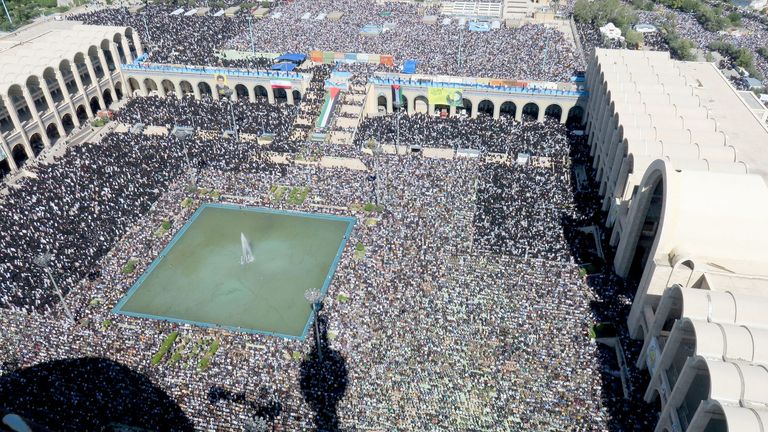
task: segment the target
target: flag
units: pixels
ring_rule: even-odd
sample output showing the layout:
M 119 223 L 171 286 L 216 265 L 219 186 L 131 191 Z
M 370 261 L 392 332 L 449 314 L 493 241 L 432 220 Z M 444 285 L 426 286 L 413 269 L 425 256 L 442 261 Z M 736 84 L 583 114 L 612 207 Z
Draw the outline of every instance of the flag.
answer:
M 403 97 L 402 92 L 400 85 L 396 84 L 392 84 L 393 102 L 393 107 L 398 110 L 401 106 L 403 101 Z
M 283 80 L 271 80 L 270 83 L 272 88 L 275 89 L 291 89 L 292 85 L 291 81 Z

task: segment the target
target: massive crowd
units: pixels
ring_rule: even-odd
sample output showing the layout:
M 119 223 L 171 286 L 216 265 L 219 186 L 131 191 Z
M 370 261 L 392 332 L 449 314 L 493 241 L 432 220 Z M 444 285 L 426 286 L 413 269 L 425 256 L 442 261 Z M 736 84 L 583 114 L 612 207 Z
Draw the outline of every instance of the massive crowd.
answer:
M 321 2 L 283 2 L 272 10 L 268 17 L 249 23 L 244 12 L 234 17 L 192 16 L 170 16 L 175 7 L 149 6 L 136 15 L 124 9 L 105 9 L 73 17 L 89 24 L 130 25 L 140 33 L 142 41 L 149 47 L 149 61 L 157 63 L 174 63 L 262 68 L 266 65 L 256 60 L 223 60 L 214 53 L 223 48 L 250 51 L 252 45 L 256 52 L 293 52 L 308 53 L 315 50 L 392 55 L 399 65 L 408 59 L 417 59 L 419 73 L 539 80 L 568 81 L 575 70 L 583 70 L 585 66 L 574 52 L 574 48 L 559 31 L 539 24 L 527 24 L 518 28 L 500 28 L 485 32 L 459 30 L 455 21 L 449 25 L 422 23 L 422 16 L 439 14 L 437 10 L 422 10 L 417 4 L 379 3 L 372 0 L 330 0 Z M 362 28 L 371 25 L 389 29 L 375 36 L 361 34 Z M 334 11 L 343 12 L 339 20 L 313 18 Z M 310 19 L 302 19 L 306 14 L 312 15 Z

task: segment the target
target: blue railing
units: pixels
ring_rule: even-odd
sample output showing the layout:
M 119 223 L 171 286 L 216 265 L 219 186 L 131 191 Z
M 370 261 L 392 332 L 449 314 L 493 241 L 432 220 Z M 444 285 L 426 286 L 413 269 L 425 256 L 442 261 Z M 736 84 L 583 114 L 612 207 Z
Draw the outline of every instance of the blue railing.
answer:
M 419 87 L 458 88 L 476 90 L 494 91 L 506 93 L 529 94 L 534 94 L 554 96 L 569 96 L 576 97 L 589 96 L 587 91 L 560 90 L 554 89 L 547 89 L 531 87 L 518 87 L 496 86 L 474 83 L 459 83 L 437 82 L 421 80 L 399 79 L 388 78 L 370 77 L 369 82 L 376 84 L 387 85 L 391 85 L 395 84 L 408 86 Z
M 302 75 L 294 72 L 274 71 L 259 71 L 229 68 L 215 68 L 200 66 L 201 67 L 187 66 L 176 66 L 156 64 L 142 64 L 138 65 L 132 64 L 122 64 L 123 70 L 128 70 L 152 72 L 182 73 L 185 74 L 202 74 L 213 75 L 222 74 L 226 76 L 260 77 L 290 79 L 303 79 Z

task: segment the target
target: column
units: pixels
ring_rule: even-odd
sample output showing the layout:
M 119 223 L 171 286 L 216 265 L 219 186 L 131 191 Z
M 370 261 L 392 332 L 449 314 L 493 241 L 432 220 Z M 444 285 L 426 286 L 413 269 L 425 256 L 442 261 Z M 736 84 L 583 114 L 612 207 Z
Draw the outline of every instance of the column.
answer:
M 95 69 L 93 65 L 93 61 L 90 56 L 85 56 L 86 58 L 85 64 L 90 75 L 93 83 L 96 90 L 96 97 L 98 98 L 99 104 L 102 109 L 106 108 L 102 93 L 103 89 L 95 72 Z
M 147 86 L 146 85 L 145 80 L 138 78 L 137 79 L 140 89 L 142 96 L 149 96 L 149 90 Z
M 288 89 L 286 90 L 287 104 L 290 105 L 294 105 L 295 103 L 293 96 L 293 92 L 292 89 Z
M 569 107 L 568 109 L 562 108 L 561 111 L 560 122 L 561 124 L 565 124 L 567 120 L 567 116 L 570 109 Z
M 132 33 L 132 38 L 136 49 L 137 55 L 140 56 L 144 54 L 144 51 L 140 40 L 139 39 L 137 30 Z
M 55 105 L 48 87 L 48 82 L 42 77 L 38 76 L 38 79 L 41 84 L 41 88 L 43 92 L 46 101 L 53 113 L 56 123 L 59 135 L 63 138 L 66 134 L 60 115 L 56 106 Z
M 543 121 L 545 117 L 545 113 L 546 107 L 541 107 L 540 105 L 539 108 L 537 116 L 537 122 L 543 122 Z
M 6 94 L 4 98 L 6 102 L 5 105 L 10 116 L 15 129 L 19 132 L 22 139 L 23 145 L 29 159 L 33 159 L 35 156 L 30 144 L 29 138 L 18 116 L 16 109 L 15 104 L 10 96 Z
M 265 87 L 267 91 L 268 103 L 271 104 L 275 104 L 275 101 L 274 90 L 268 82 L 267 82 L 265 86 Z
M 449 106 L 449 117 L 455 117 L 456 115 L 456 106 L 452 104 L 450 105 Z
M 249 86 L 247 87 L 248 91 L 249 100 L 251 103 L 255 103 L 256 101 L 255 93 L 254 88 L 253 86 Z
M 126 89 L 128 88 L 127 83 L 124 76 L 122 71 L 122 67 L 119 54 L 116 43 L 112 42 L 110 44 L 110 51 L 115 62 L 115 66 L 123 89 L 124 97 L 126 96 Z M 118 98 L 115 89 L 115 94 L 113 95 L 116 101 Z
M 112 71 L 109 71 L 108 64 L 105 56 L 103 50 L 99 48 L 97 51 L 98 53 L 99 60 L 101 64 L 102 68 L 105 72 L 105 76 L 108 86 L 112 93 L 113 101 L 117 100 L 115 88 L 114 84 L 112 80 Z M 105 102 L 104 108 L 107 109 L 109 108 Z M 117 64 L 116 69 L 117 71 Z
M 501 105 L 503 102 L 498 102 L 497 100 L 494 104 L 493 114 L 493 118 L 495 119 L 499 119 L 500 115 Z
M 9 164 L 11 172 L 17 172 L 19 169 L 14 160 L 11 152 L 7 142 L 2 133 L 0 133 L 0 148 L 5 154 Z
M 73 122 L 76 127 L 80 127 L 81 124 L 77 116 L 76 110 L 71 98 L 69 92 L 62 75 L 57 68 L 55 71 L 55 76 L 65 100 L 70 109 L 72 117 Z
M 515 104 L 515 112 L 514 117 L 517 122 L 521 122 L 522 120 L 522 114 L 525 103 L 520 103 L 514 102 Z
M 415 99 L 416 95 L 409 95 L 408 99 L 407 97 L 408 114 L 411 115 L 415 112 Z
M 73 63 L 73 76 L 80 94 L 82 95 L 84 103 L 83 104 L 85 108 L 86 113 L 89 119 L 93 118 L 95 113 L 92 113 L 88 99 L 88 95 L 83 85 L 76 63 Z M 77 117 L 76 112 L 75 113 L 75 117 Z
M 202 98 L 202 96 L 198 85 L 194 84 L 193 84 L 190 82 L 191 85 L 193 90 L 194 96 L 196 100 L 201 100 Z
M 122 37 L 121 38 L 121 44 L 126 59 L 126 63 L 131 64 L 129 63 L 133 63 L 134 59 L 131 52 L 130 47 L 128 43 L 126 38 L 124 36 Z
M 211 89 L 211 95 L 213 100 L 220 100 L 221 98 L 218 91 L 216 87 L 216 85 L 214 82 L 211 86 L 210 82 L 209 85 Z
M 386 110 L 388 114 L 390 114 L 394 112 L 393 109 L 393 102 L 391 96 L 390 97 L 386 97 Z M 292 100 L 292 96 L 291 95 L 291 99 L 288 100 Z M 392 93 L 390 92 L 389 92 L 390 94 Z
M 41 119 L 38 112 L 33 99 L 27 87 L 22 85 L 22 92 L 33 119 L 36 122 L 41 133 L 41 137 L 45 147 L 48 148 L 51 144 L 46 132 L 46 128 Z

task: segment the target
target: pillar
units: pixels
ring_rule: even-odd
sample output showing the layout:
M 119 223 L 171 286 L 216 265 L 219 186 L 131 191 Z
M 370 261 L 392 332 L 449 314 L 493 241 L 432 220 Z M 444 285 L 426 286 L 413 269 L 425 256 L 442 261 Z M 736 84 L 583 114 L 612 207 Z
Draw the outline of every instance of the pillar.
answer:
M 36 122 L 41 133 L 41 137 L 45 147 L 49 148 L 51 144 L 46 132 L 45 126 L 40 117 L 36 107 L 33 99 L 26 85 L 21 87 L 22 89 L 22 93 L 32 116 L 33 120 Z
M 394 112 L 393 103 L 391 96 L 388 97 L 384 97 L 386 98 L 386 110 L 388 114 L 390 114 Z M 391 91 L 388 93 L 391 95 Z
M 133 41 L 136 49 L 137 55 L 140 56 L 144 54 L 144 51 L 140 39 L 139 41 L 138 33 L 137 31 L 133 31 L 132 36 Z
M 455 117 L 456 115 L 456 106 L 452 104 L 450 105 L 449 106 L 449 117 Z
M 416 95 L 409 95 L 408 99 L 407 97 L 408 114 L 411 115 L 415 112 L 415 99 Z
M 41 87 L 46 101 L 48 105 L 51 109 L 53 113 L 56 123 L 59 135 L 63 137 L 66 135 L 62 120 L 57 108 L 55 105 L 48 86 L 48 82 L 42 77 L 38 77 L 38 80 L 42 83 Z
M 5 105 L 10 116 L 15 129 L 19 132 L 22 139 L 22 142 L 26 152 L 29 159 L 34 159 L 35 156 L 30 144 L 29 138 L 19 119 L 15 104 L 10 96 L 6 94 L 4 98 L 7 101 Z
M 19 168 L 18 167 L 13 159 L 11 151 L 5 138 L 1 132 L 0 134 L 0 148 L 5 154 L 9 164 L 11 172 L 17 172 Z
M 266 83 L 265 87 L 267 91 L 268 103 L 271 104 L 275 104 L 275 101 L 274 90 L 269 83 Z
M 518 123 L 522 121 L 522 114 L 525 104 L 517 104 L 516 102 L 515 116 L 514 114 L 515 119 Z
M 295 103 L 293 96 L 293 93 L 292 89 L 288 89 L 286 90 L 287 104 L 290 105 L 294 105 Z
M 493 118 L 494 119 L 499 119 L 500 115 L 501 105 L 503 102 L 499 103 L 501 102 L 496 101 L 495 103 L 494 101 Z
M 192 86 L 194 96 L 196 100 L 202 100 L 202 95 L 198 85 L 196 84 L 192 84 L 190 81 L 190 85 Z
M 127 64 L 133 63 L 134 59 L 134 58 L 131 52 L 130 47 L 128 43 L 126 38 L 124 37 L 125 36 L 121 37 L 121 45 L 123 49 Z
M 73 76 L 80 94 L 82 94 L 84 102 L 83 104 L 88 117 L 90 119 L 94 118 L 95 113 L 92 113 L 91 110 L 88 98 L 88 95 L 84 87 L 78 71 L 77 64 L 73 63 L 74 67 L 73 70 Z M 76 118 L 76 111 L 75 116 Z
M 247 86 L 249 100 L 251 103 L 255 103 L 256 101 L 255 91 L 253 86 Z
M 71 98 L 69 92 L 62 75 L 57 68 L 55 71 L 55 76 L 59 85 L 61 91 L 64 97 L 65 101 L 69 107 L 72 115 L 73 121 L 76 127 L 82 126 L 77 116 L 76 110 Z
M 126 97 L 126 89 L 129 88 L 122 72 L 122 67 L 120 58 L 116 43 L 112 42 L 110 44 L 110 51 L 115 62 L 115 68 L 121 83 L 124 95 L 122 96 Z M 116 89 L 113 95 L 115 100 L 119 99 L 117 98 Z M 114 82 L 112 85 L 114 89 Z M 128 94 L 130 91 L 128 90 Z
M 564 107 L 560 107 L 562 108 L 561 111 L 560 121 L 558 121 L 562 124 L 565 124 L 567 120 L 568 113 L 570 109 L 571 108 L 565 109 Z
M 211 84 L 209 82 L 209 85 L 211 89 L 211 95 L 213 100 L 220 100 L 221 98 L 217 89 L 215 83 Z
M 543 122 L 543 121 L 545 117 L 545 113 L 546 107 L 543 107 L 539 105 L 539 108 L 537 116 L 537 122 Z
M 102 92 L 103 90 L 100 83 L 95 71 L 92 58 L 89 56 L 85 56 L 86 58 L 85 64 L 89 74 L 90 74 L 96 91 L 96 96 L 99 102 L 101 109 L 105 109 L 106 105 L 103 98 Z

